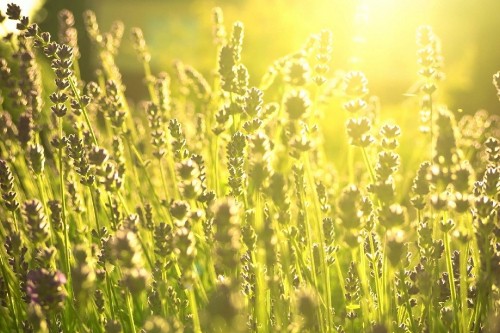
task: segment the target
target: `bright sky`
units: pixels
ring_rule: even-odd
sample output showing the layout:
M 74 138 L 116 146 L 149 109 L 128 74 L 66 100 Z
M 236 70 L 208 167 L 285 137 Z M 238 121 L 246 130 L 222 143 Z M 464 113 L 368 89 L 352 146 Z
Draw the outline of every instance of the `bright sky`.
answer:
M 44 1 L 38 0 L 0 0 L 0 10 L 5 17 L 6 9 L 8 3 L 12 3 L 16 4 L 20 6 L 22 10 L 22 15 L 26 16 L 30 16 L 33 12 L 42 5 Z M 0 26 L 0 35 L 4 36 L 6 32 L 16 32 L 16 23 L 7 19 Z

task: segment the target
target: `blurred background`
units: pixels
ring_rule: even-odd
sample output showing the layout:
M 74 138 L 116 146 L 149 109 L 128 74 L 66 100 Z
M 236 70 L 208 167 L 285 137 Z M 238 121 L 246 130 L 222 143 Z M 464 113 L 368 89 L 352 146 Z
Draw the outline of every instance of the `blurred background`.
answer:
M 415 37 L 417 27 L 424 24 L 431 25 L 442 41 L 446 78 L 441 84 L 439 92 L 452 110 L 461 109 L 467 114 L 482 108 L 498 114 L 498 101 L 492 83 L 492 74 L 500 69 L 500 0 L 494 0 L 418 0 L 179 0 L 49 0 L 40 2 L 36 0 L 12 0 L 27 9 L 33 7 L 36 19 L 46 31 L 57 33 L 57 12 L 65 7 L 75 13 L 82 56 L 80 64 L 84 80 L 94 79 L 95 64 L 91 55 L 92 49 L 82 23 L 82 12 L 87 9 L 95 10 L 102 31 L 108 30 L 114 20 L 124 21 L 126 28 L 125 37 L 117 60 L 127 87 L 127 95 L 136 100 L 145 97 L 146 91 L 142 82 L 143 72 L 130 43 L 130 27 L 142 27 L 152 58 L 152 65 L 155 72 L 170 70 L 175 59 L 192 65 L 208 76 L 216 61 L 216 51 L 212 41 L 211 9 L 218 5 L 223 9 L 226 28 L 230 31 L 233 22 L 239 20 L 245 24 L 243 63 L 249 68 L 252 84 L 257 84 L 270 65 L 278 58 L 301 48 L 309 36 L 326 28 L 332 30 L 334 40 L 333 69 L 350 70 L 355 69 L 364 71 L 368 77 L 370 90 L 381 98 L 383 105 L 399 105 L 410 97 L 413 84 L 418 80 Z M 8 0 L 1 0 L 0 10 L 4 11 Z

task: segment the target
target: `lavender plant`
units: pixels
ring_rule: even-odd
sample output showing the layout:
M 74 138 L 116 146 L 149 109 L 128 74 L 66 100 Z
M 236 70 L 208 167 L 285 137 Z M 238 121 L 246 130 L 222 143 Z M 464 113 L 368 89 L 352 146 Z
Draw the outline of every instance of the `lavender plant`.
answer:
M 331 73 L 332 33 L 326 30 L 312 36 L 302 49 L 276 61 L 260 86 L 252 86 L 245 63 L 244 24 L 238 21 L 227 31 L 220 7 L 214 10 L 215 69 L 209 77 L 178 61 L 166 72 L 155 73 L 150 66 L 151 58 L 143 31 L 134 27 L 131 36 L 150 96 L 139 108 L 129 106 L 116 60 L 125 26 L 117 21 L 108 32 L 101 32 L 94 12 L 85 12 L 86 31 L 98 51 L 96 82 L 83 82 L 80 76 L 78 40 L 74 14 L 64 9 L 59 15 L 60 29 L 57 41 L 22 14 L 19 6 L 8 4 L 5 17 L 16 22 L 20 34 L 5 46 L 10 51 L 0 62 L 0 332 L 482 332 L 497 332 L 500 322 L 500 149 L 498 115 L 481 112 L 460 118 L 442 104 L 436 91 L 437 82 L 443 78 L 439 38 L 427 27 L 419 28 L 417 36 L 422 98 L 421 108 L 409 116 L 421 122 L 426 150 L 407 156 L 400 140 L 411 130 L 390 122 L 371 100 L 367 77 L 361 72 Z M 335 172 L 344 152 L 332 159 L 322 131 L 324 114 L 333 111 L 344 114 L 348 165 L 346 174 Z M 500 97 L 500 73 L 492 79 Z M 40 71 L 48 63 L 52 72 Z

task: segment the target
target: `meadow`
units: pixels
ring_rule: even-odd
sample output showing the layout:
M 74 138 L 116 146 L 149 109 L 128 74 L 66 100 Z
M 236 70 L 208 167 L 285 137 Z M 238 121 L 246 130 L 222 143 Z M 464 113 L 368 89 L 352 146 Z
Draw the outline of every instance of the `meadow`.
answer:
M 500 117 L 497 110 L 466 113 L 448 109 L 439 93 L 445 75 L 441 41 L 430 26 L 420 26 L 416 32 L 415 81 L 412 102 L 384 108 L 381 100 L 370 92 L 370 80 L 359 70 L 332 68 L 335 33 L 324 29 L 304 40 L 303 47 L 275 60 L 261 78 L 252 78 L 245 64 L 245 34 L 252 29 L 241 22 L 225 22 L 221 8 L 212 9 L 214 53 L 198 54 L 212 59 L 213 69 L 207 74 L 179 60 L 161 72 L 153 71 L 147 39 L 140 28 L 127 28 L 119 20 L 103 31 L 94 12 L 87 10 L 81 19 L 66 9 L 58 13 L 59 33 L 50 35 L 24 15 L 16 4 L 9 4 L 0 19 L 16 22 L 18 33 L 3 37 L 0 76 L 0 332 L 236 332 L 490 332 L 500 332 Z M 131 39 L 148 96 L 138 104 L 130 100 L 116 59 L 123 39 Z M 93 81 L 82 81 L 78 40 L 84 33 L 91 39 L 96 67 Z M 493 73 L 490 88 L 500 96 L 500 73 Z M 76 30 L 75 20 L 83 20 L 87 31 Z

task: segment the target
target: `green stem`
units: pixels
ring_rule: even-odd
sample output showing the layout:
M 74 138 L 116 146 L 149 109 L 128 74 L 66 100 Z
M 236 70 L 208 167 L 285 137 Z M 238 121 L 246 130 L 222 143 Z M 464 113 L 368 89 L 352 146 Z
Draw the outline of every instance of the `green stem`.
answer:
M 428 94 L 428 96 L 430 103 L 430 132 L 431 138 L 430 159 L 431 163 L 433 162 L 433 158 L 434 140 L 434 134 L 433 111 L 433 103 L 432 94 Z
M 214 168 L 214 180 L 216 196 L 219 197 L 221 194 L 219 183 L 219 136 L 217 136 L 219 135 L 215 136 L 215 141 L 214 145 L 215 145 L 213 160 Z
M 147 88 L 151 99 L 156 105 L 158 102 L 158 98 L 156 95 L 154 87 L 150 79 L 152 77 L 152 73 L 151 68 L 149 62 L 145 61 L 142 61 L 145 77 Z
M 80 94 L 74 82 L 73 83 L 73 78 L 70 77 L 68 80 L 72 91 L 81 109 L 84 116 L 84 118 L 90 133 L 93 141 L 96 146 L 98 145 L 97 139 L 91 124 L 87 109 L 85 104 L 82 102 Z
M 352 184 L 354 183 L 354 150 L 352 145 L 349 145 L 348 148 L 348 175 L 349 183 Z
M 194 328 L 194 332 L 197 333 L 201 333 L 200 319 L 199 318 L 196 299 L 194 292 L 194 290 L 186 290 L 187 295 L 188 294 L 191 311 L 193 322 Z
M 460 263 L 460 301 L 461 309 L 460 313 L 461 323 L 461 332 L 466 333 L 464 332 L 468 332 L 467 319 L 469 313 L 467 305 L 467 292 L 468 288 L 467 279 L 467 270 L 468 248 L 468 244 L 461 244 Z
M 10 280 L 7 273 L 5 269 L 4 262 L 2 256 L 0 256 L 0 266 L 2 271 L 3 279 L 4 280 L 6 285 L 7 285 L 7 295 L 5 295 L 9 302 L 8 303 L 8 309 L 13 320 L 15 325 L 16 331 L 16 332 L 20 333 L 20 326 L 18 323 L 18 316 L 20 316 L 20 313 L 16 314 L 16 309 L 14 306 L 13 294 L 11 292 Z
M 113 298 L 116 302 L 116 297 L 115 299 L 114 294 L 112 291 L 112 287 L 109 274 L 106 270 L 105 275 L 106 285 L 109 297 L 110 310 L 112 319 L 113 318 L 115 318 L 115 311 L 114 307 Z
M 311 167 L 309 157 L 307 154 L 304 154 L 306 171 L 307 178 L 309 183 L 309 187 L 313 196 L 312 200 L 313 202 L 315 217 L 315 224 L 316 228 L 315 232 L 319 235 L 320 241 L 320 259 L 324 277 L 324 281 L 326 289 L 326 311 L 327 327 L 332 327 L 331 308 L 332 310 L 331 293 L 331 287 L 329 277 L 329 272 L 328 268 L 326 264 L 325 243 L 322 223 L 321 216 L 321 211 L 318 204 L 319 200 L 316 188 L 316 184 L 314 178 Z
M 451 256 L 450 243 L 449 237 L 447 232 L 444 232 L 444 245 L 445 249 L 446 263 L 448 274 L 450 289 L 452 303 L 456 311 L 454 311 L 455 315 L 454 322 L 455 320 L 458 327 L 459 321 L 458 315 L 459 315 L 458 309 L 458 305 L 455 286 L 455 282 Z
M 14 211 L 10 212 L 12 213 L 12 217 L 14 222 L 15 231 L 18 232 L 19 232 L 19 228 L 17 219 L 16 212 Z
M 411 304 L 410 302 L 410 298 L 407 287 L 405 281 L 405 276 L 406 276 L 403 268 L 401 266 L 400 271 L 400 279 L 403 290 L 403 292 L 405 296 L 405 303 L 407 310 L 407 312 L 409 316 L 412 332 L 417 332 L 414 319 L 413 317 Z
M 337 253 L 335 253 L 335 261 L 337 272 L 339 279 L 339 283 L 342 291 L 342 295 L 344 300 L 344 303 L 346 303 L 346 294 L 345 281 L 343 277 L 342 268 L 341 268 Z
M 360 147 L 362 148 L 362 152 L 365 164 L 369 172 L 370 176 L 371 182 L 375 184 L 376 180 L 373 169 L 372 167 L 366 151 L 365 147 Z
M 168 190 L 166 182 L 163 168 L 162 161 L 161 159 L 158 159 L 159 166 L 161 177 L 164 193 L 166 199 L 168 200 L 169 196 Z
M 136 331 L 136 330 L 133 313 L 133 308 L 131 300 L 131 296 L 129 292 L 127 292 L 125 298 L 126 296 L 126 300 L 127 306 L 128 316 L 130 328 L 132 333 L 135 333 Z
M 93 208 L 95 220 L 95 223 L 97 230 L 98 235 L 100 235 L 101 231 L 101 229 L 99 221 L 99 215 L 95 198 L 94 197 L 93 189 L 90 186 L 89 188 L 90 194 Z
M 64 173 L 63 152 L 61 147 L 59 150 L 59 168 L 60 166 L 59 174 L 61 197 L 62 214 L 64 238 L 64 252 L 67 269 L 66 273 L 68 277 L 68 281 L 72 280 L 71 279 L 71 274 L 69 252 L 69 244 L 68 227 L 68 223 L 66 213 L 65 194 L 64 177 Z M 62 120 L 60 117 L 59 122 L 59 139 L 62 140 L 63 136 Z
M 255 309 L 257 321 L 260 325 L 257 329 L 258 333 L 267 333 L 269 328 L 268 324 L 267 309 L 268 307 L 266 293 L 267 295 L 267 286 L 264 267 L 266 259 L 265 258 L 266 255 L 265 250 L 258 241 L 256 245 L 255 256 L 252 252 L 252 257 L 254 262 L 256 273 L 256 286 Z M 263 218 L 260 194 L 257 190 L 255 205 L 255 229 L 257 233 L 261 232 L 263 222 L 264 222 Z
M 38 187 L 39 193 L 41 197 L 42 202 L 45 214 L 49 214 L 49 209 L 48 209 L 46 192 L 42 182 L 42 176 L 41 174 L 35 176 L 37 185 Z M 54 233 L 55 231 L 51 223 L 50 226 L 50 243 L 54 245 Z
M 156 201 L 158 206 L 162 211 L 165 217 L 171 225 L 172 223 L 170 216 L 161 202 L 156 191 L 150 176 L 146 168 L 145 163 L 137 149 L 130 140 L 129 138 L 126 138 L 126 141 L 130 156 L 137 159 L 139 165 L 142 169 L 142 174 L 146 179 L 150 188 L 151 193 Z M 139 182 L 137 185 L 140 186 Z
M 369 235 L 369 239 L 371 255 L 371 259 L 372 265 L 374 272 L 375 277 L 374 278 L 378 304 L 377 308 L 378 316 L 378 320 L 381 321 L 383 316 L 383 301 L 384 301 L 380 285 L 381 284 L 380 277 L 380 273 L 378 267 L 378 257 L 380 254 L 377 255 L 374 244 L 372 232 L 370 230 Z

